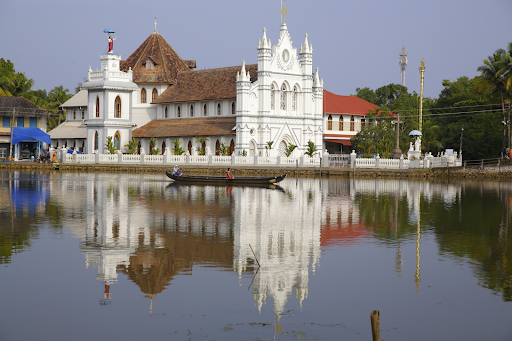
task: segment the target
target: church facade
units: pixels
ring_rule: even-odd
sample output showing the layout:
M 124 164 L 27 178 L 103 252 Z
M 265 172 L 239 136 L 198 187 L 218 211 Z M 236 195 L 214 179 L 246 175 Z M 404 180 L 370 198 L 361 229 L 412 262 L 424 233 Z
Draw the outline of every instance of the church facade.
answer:
M 143 148 L 147 154 L 151 152 L 161 154 L 168 149 L 171 154 L 176 142 L 190 155 L 205 153 L 209 154 L 277 156 L 284 155 L 291 145 L 297 146 L 292 156 L 303 155 L 309 143 L 322 151 L 323 125 L 323 83 L 317 69 L 313 73 L 313 49 L 306 36 L 300 48 L 294 47 L 286 23 L 282 22 L 278 43 L 272 46 L 265 29 L 257 45 L 257 64 L 211 69 L 195 70 L 195 61 L 182 60 L 156 29 L 136 51 L 126 61 L 112 51 L 100 57 L 101 69 L 94 71 L 89 67 L 88 79 L 82 88 L 87 91 L 87 113 L 81 127 L 87 130 L 85 143 L 78 141 L 86 153 L 106 153 L 105 147 L 109 136 L 119 152 L 127 152 L 126 146 L 133 137 L 139 141 L 139 151 Z

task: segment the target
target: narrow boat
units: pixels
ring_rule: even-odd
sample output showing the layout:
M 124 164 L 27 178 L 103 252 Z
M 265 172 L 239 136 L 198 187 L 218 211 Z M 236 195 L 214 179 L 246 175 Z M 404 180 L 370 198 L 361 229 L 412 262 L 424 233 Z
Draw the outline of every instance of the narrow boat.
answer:
M 165 171 L 166 175 L 171 179 L 175 181 L 181 182 L 200 183 L 211 183 L 227 185 L 254 184 L 274 184 L 284 180 L 287 175 L 286 174 L 278 176 L 272 177 L 242 177 L 228 178 L 220 176 L 204 176 L 182 175 L 173 175 L 172 173 Z

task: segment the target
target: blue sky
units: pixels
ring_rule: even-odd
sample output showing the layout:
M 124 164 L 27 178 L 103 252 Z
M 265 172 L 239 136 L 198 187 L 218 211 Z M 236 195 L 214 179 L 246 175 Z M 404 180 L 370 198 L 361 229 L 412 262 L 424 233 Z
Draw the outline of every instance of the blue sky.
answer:
M 106 28 L 116 29 L 114 51 L 125 59 L 153 32 L 155 15 L 158 23 L 157 30 L 183 59 L 196 59 L 198 69 L 232 66 L 257 62 L 257 43 L 265 26 L 273 45 L 278 41 L 281 18 L 280 12 L 281 0 L 236 1 L 232 0 L 202 1 L 121 1 L 1 0 L 0 9 L 0 57 L 13 61 L 17 69 L 36 81 L 32 89 L 50 89 L 61 84 L 72 92 L 87 74 L 88 67 L 99 68 L 99 57 L 107 49 L 107 36 L 102 32 Z M 442 79 L 454 80 L 462 76 L 474 77 L 478 66 L 498 48 L 505 48 L 512 39 L 512 0 L 506 0 L 408 0 L 311 1 L 287 0 L 285 4 L 289 13 L 285 18 L 295 47 L 300 47 L 306 33 L 314 49 L 313 68 L 318 67 L 326 89 L 341 95 L 352 95 L 358 87 L 377 88 L 384 85 L 400 82 L 399 54 L 404 43 L 409 61 L 406 72 L 406 85 L 410 91 L 419 91 L 418 66 L 425 57 L 425 96 L 437 98 L 442 88 Z

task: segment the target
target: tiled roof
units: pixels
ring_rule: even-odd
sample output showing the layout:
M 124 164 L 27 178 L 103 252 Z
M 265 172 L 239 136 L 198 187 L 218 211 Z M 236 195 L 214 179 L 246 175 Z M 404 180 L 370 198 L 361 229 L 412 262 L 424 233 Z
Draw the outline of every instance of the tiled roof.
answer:
M 83 139 L 87 138 L 87 127 L 80 121 L 65 121 L 50 131 L 48 133 L 52 139 Z
M 235 135 L 235 131 L 233 129 L 236 124 L 236 117 L 201 117 L 199 118 L 183 118 L 160 120 L 154 120 L 139 128 L 133 131 L 132 136 L 137 138 L 150 137 L 174 137 L 197 136 L 210 136 Z
M 378 106 L 371 103 L 355 96 L 347 96 L 337 95 L 324 89 L 323 104 L 323 112 L 329 114 L 347 114 L 357 116 L 367 116 L 369 110 L 375 110 L 375 108 L 379 108 Z
M 0 96 L 0 116 L 13 116 L 13 108 L 16 110 L 14 115 L 19 115 L 29 117 L 34 117 L 39 116 L 48 117 L 52 114 L 28 100 L 23 97 L 13 96 Z
M 176 84 L 166 89 L 158 98 L 154 103 L 165 103 L 223 99 L 236 98 L 236 76 L 237 72 L 241 71 L 242 65 L 239 66 L 200 70 L 189 72 L 180 72 L 178 75 L 178 80 Z M 245 65 L 246 71 L 250 72 L 251 82 L 257 81 L 257 64 Z
M 159 33 L 152 33 L 128 58 L 120 63 L 120 69 L 127 72 L 130 66 L 133 72 L 133 81 L 136 83 L 157 83 L 174 84 L 177 77 L 178 72 L 186 71 L 190 71 L 185 62 L 181 58 L 165 40 Z M 146 70 L 145 63 L 150 57 L 155 65 L 153 70 Z
M 88 105 L 88 90 L 84 89 L 82 89 L 76 94 L 67 101 L 63 103 L 60 107 L 64 108 L 71 107 L 87 107 Z

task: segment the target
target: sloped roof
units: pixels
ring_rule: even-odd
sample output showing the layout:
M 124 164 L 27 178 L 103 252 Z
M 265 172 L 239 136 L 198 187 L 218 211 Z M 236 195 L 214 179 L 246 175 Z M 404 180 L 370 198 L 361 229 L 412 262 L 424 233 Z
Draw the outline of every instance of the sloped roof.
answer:
M 337 95 L 324 89 L 323 104 L 323 112 L 329 114 L 348 114 L 356 116 L 367 116 L 369 110 L 374 110 L 380 107 L 362 99 L 355 96 L 347 96 Z
M 15 109 L 15 114 L 24 116 L 29 117 L 48 117 L 52 114 L 28 100 L 23 97 L 13 96 L 0 96 L 0 116 L 13 116 L 13 109 Z
M 87 138 L 87 127 L 80 121 L 65 121 L 50 131 L 48 133 L 52 139 L 83 139 Z
M 150 137 L 174 137 L 197 136 L 210 136 L 235 135 L 235 131 L 233 129 L 236 124 L 236 117 L 201 117 L 199 118 L 184 118 L 160 120 L 154 120 L 139 128 L 133 131 L 132 136 L 137 138 Z
M 76 94 L 67 101 L 63 103 L 60 107 L 64 108 L 71 107 L 87 107 L 88 105 L 88 90 L 84 89 L 82 89 Z
M 176 84 L 166 89 L 157 99 L 154 103 L 165 103 L 223 99 L 236 98 L 236 76 L 237 72 L 241 71 L 242 65 L 239 66 L 200 70 L 188 72 L 180 72 L 178 75 L 178 80 Z M 257 64 L 245 65 L 246 71 L 250 72 L 251 82 L 257 81 Z
M 120 62 L 120 70 L 127 71 L 131 67 L 133 74 L 133 81 L 136 83 L 157 83 L 174 84 L 177 77 L 178 72 L 186 71 L 190 71 L 186 64 L 181 58 L 165 40 L 160 34 L 154 32 L 125 60 Z M 146 70 L 145 63 L 149 57 L 152 59 L 155 65 L 153 70 Z

